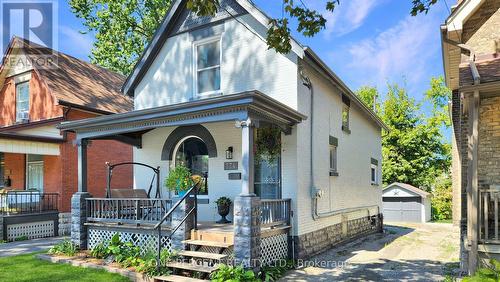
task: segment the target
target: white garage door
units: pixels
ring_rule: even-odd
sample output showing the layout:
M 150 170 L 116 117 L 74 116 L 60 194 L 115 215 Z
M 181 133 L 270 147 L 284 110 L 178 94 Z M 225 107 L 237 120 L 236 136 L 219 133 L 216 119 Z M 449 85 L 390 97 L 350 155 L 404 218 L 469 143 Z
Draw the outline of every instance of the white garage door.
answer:
M 383 209 L 384 221 L 389 221 L 412 222 L 421 222 L 421 197 L 383 197 Z

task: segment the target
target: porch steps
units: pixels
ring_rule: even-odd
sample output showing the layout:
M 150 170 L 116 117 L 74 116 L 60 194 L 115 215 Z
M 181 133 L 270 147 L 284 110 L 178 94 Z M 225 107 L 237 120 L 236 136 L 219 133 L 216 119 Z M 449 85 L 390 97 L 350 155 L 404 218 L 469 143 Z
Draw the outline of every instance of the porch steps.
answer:
M 210 253 L 206 252 L 194 251 L 181 251 L 177 254 L 184 257 L 197 258 L 209 260 L 215 260 L 219 261 L 223 259 L 227 258 L 227 255 L 223 254 Z
M 198 240 L 183 240 L 182 243 L 191 245 L 200 246 L 214 247 L 221 248 L 229 248 L 233 246 L 233 243 L 227 243 L 214 241 Z
M 153 278 L 155 282 L 161 281 L 180 282 L 193 282 L 208 281 L 210 280 L 205 280 L 194 278 L 187 277 L 183 276 L 175 275 L 167 275 L 163 276 L 158 276 Z
M 191 238 L 192 240 L 213 241 L 217 242 L 230 243 L 232 244 L 234 241 L 234 237 L 232 229 L 230 232 L 225 231 L 213 230 L 192 230 L 191 233 Z
M 210 266 L 188 262 L 172 262 L 165 265 L 170 268 L 171 268 L 184 270 L 196 272 L 201 272 L 209 274 L 217 270 L 217 266 Z

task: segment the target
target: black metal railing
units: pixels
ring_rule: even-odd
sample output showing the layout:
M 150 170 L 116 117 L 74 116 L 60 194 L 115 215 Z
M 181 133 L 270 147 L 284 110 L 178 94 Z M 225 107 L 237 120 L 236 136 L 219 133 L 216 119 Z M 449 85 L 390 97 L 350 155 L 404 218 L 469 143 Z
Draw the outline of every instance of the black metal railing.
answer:
M 100 222 L 126 224 L 156 224 L 172 206 L 172 199 L 159 199 L 137 198 L 87 198 L 87 222 Z
M 261 202 L 261 228 L 272 228 L 277 226 L 286 225 L 290 225 L 291 211 L 291 199 L 262 199 Z
M 489 189 L 481 189 L 479 193 L 479 213 L 480 235 L 480 241 L 484 243 L 500 243 L 500 237 L 499 235 L 500 231 L 499 227 L 500 213 L 499 207 L 500 197 L 500 186 L 493 186 Z
M 59 193 L 44 193 L 36 191 L 8 191 L 8 192 L 0 194 L 0 214 L 4 215 L 25 214 L 41 213 L 44 212 L 58 211 L 58 207 Z
M 179 220 L 175 226 L 171 225 L 170 232 L 168 236 L 167 236 L 170 241 L 173 235 L 185 222 L 189 217 L 193 216 L 194 220 L 194 230 L 198 229 L 197 228 L 197 199 L 200 181 L 198 181 L 172 206 L 168 212 L 164 214 L 163 218 L 155 225 L 154 230 L 156 230 L 158 235 L 157 240 L 157 265 L 158 269 L 161 265 L 161 263 L 160 256 L 161 258 L 162 240 L 162 225 L 168 220 L 172 221 L 172 217 L 175 210 L 184 202 L 189 198 L 193 198 L 193 206 L 190 210 L 186 212 L 182 219 Z

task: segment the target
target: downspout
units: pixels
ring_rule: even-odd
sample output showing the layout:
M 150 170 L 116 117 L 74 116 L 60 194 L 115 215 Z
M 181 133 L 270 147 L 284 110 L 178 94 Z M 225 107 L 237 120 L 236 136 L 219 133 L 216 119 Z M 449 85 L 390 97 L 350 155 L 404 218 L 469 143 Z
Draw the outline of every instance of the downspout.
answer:
M 309 89 L 310 95 L 310 109 L 309 113 L 310 125 L 310 180 L 311 205 L 311 209 L 312 215 L 313 220 L 316 220 L 341 214 L 356 211 L 365 210 L 365 208 L 370 216 L 370 209 L 377 207 L 377 214 L 379 214 L 380 210 L 378 205 L 373 205 L 350 208 L 341 209 L 337 210 L 331 210 L 327 212 L 318 212 L 318 199 L 323 196 L 323 190 L 316 188 L 315 180 L 314 175 L 314 151 L 313 147 L 314 137 L 313 131 L 314 121 L 314 90 L 313 85 L 311 81 L 308 76 L 304 74 L 303 68 L 300 68 L 300 75 L 302 79 L 304 85 Z
M 469 46 L 465 44 L 454 41 L 449 39 L 445 37 L 443 37 L 443 41 L 451 45 L 466 51 L 469 52 L 469 66 L 472 74 L 473 80 L 474 85 L 479 85 L 480 83 L 480 75 L 475 64 L 475 53 L 473 49 Z

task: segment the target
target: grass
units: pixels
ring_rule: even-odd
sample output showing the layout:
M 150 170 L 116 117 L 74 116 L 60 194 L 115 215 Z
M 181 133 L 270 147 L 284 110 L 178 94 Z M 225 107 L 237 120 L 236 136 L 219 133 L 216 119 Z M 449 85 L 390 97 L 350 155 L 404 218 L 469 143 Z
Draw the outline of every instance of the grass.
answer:
M 22 255 L 2 258 L 0 258 L 0 281 L 41 281 L 86 281 L 90 282 L 101 281 L 115 281 L 119 282 L 124 281 L 131 281 L 128 279 L 118 274 L 106 272 L 107 271 L 72 266 L 63 264 L 57 264 L 37 259 L 33 254 Z

